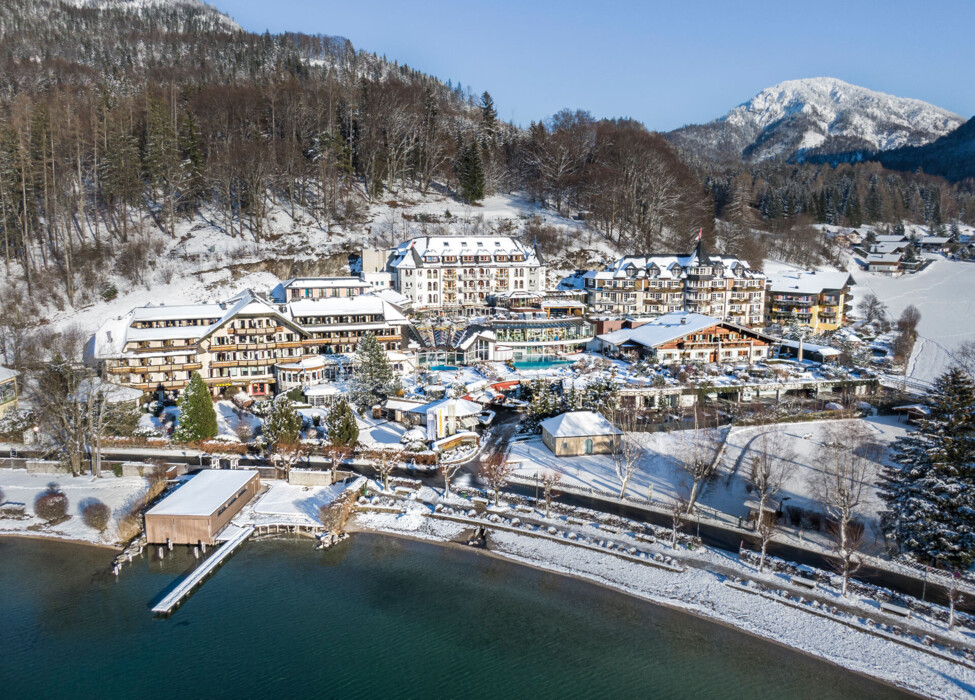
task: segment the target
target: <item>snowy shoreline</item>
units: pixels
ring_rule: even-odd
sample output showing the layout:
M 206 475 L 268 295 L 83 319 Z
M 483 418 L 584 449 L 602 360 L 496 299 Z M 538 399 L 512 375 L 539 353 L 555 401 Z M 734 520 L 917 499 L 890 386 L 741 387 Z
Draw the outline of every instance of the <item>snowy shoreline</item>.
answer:
M 688 568 L 682 575 L 652 569 L 641 563 L 623 561 L 611 554 L 582 550 L 557 542 L 540 544 L 529 536 L 510 532 L 491 532 L 491 549 L 483 550 L 491 556 L 602 586 L 647 602 L 688 613 L 789 648 L 920 697 L 955 698 L 970 697 L 969 688 L 975 686 L 975 670 L 923 651 L 902 646 L 867 632 L 725 585 L 721 576 L 709 570 Z M 448 545 L 468 527 L 462 524 L 436 520 L 414 513 L 399 516 L 383 513 L 358 513 L 349 531 L 373 532 Z
M 96 542 L 81 538 L 73 538 L 63 535 L 55 533 L 12 531 L 0 531 L 0 540 L 8 538 L 55 541 L 70 544 L 110 550 L 116 552 L 124 551 L 124 546 L 118 544 L 114 544 L 102 542 Z

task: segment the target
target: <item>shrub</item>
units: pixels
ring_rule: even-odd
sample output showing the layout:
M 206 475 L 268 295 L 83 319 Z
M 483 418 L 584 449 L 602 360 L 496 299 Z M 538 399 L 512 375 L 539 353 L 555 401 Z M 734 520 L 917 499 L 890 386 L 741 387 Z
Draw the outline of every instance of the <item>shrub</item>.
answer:
M 40 517 L 49 522 L 64 518 L 67 513 L 69 502 L 67 497 L 60 489 L 59 484 L 52 482 L 48 484 L 47 490 L 38 495 L 35 501 L 34 509 L 36 514 Z
M 121 463 L 115 463 L 112 467 L 113 474 L 117 477 L 121 477 L 123 472 Z
M 112 301 L 117 297 L 118 293 L 117 287 L 112 283 L 109 282 L 104 285 L 101 290 L 101 296 L 104 302 L 108 302 Z
M 92 498 L 87 500 L 82 504 L 81 511 L 83 522 L 88 526 L 101 532 L 107 528 L 111 517 L 111 510 L 107 505 L 97 499 Z

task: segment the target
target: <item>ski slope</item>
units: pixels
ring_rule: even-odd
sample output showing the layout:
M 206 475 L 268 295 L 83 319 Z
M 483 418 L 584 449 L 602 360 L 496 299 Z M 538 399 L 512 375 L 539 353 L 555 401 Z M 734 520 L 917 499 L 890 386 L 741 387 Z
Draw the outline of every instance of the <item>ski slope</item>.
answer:
M 907 306 L 912 304 L 919 309 L 922 318 L 918 327 L 919 337 L 906 372 L 909 377 L 928 382 L 932 381 L 954 362 L 952 352 L 963 342 L 975 339 L 975 264 L 948 260 L 940 257 L 920 273 L 893 278 L 863 271 L 851 262 L 851 271 L 857 284 L 853 289 L 854 305 L 871 292 L 887 305 L 890 317 L 895 321 Z

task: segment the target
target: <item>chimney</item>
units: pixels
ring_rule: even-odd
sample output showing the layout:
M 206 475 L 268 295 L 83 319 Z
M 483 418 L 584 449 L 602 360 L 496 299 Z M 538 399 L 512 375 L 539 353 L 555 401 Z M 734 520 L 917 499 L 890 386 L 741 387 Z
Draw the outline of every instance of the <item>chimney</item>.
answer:
M 686 325 L 687 321 L 687 319 L 686 315 L 681 317 L 680 322 L 681 325 Z

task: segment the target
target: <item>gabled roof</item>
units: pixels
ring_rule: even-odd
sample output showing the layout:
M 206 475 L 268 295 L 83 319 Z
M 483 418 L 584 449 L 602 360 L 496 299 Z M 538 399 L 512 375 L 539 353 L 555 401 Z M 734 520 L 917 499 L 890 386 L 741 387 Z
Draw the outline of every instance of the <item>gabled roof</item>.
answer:
M 440 411 L 448 414 L 452 413 L 455 417 L 461 417 L 480 414 L 483 408 L 480 404 L 464 399 L 458 399 L 446 398 L 430 403 L 418 406 L 409 410 L 408 412 L 425 414 L 431 411 Z
M 596 337 L 600 340 L 614 346 L 630 343 L 652 348 L 672 341 L 689 334 L 694 333 L 724 323 L 720 319 L 700 314 L 684 312 L 675 312 L 662 315 L 646 323 L 635 328 L 623 329 Z
M 531 247 L 508 236 L 425 236 L 411 239 L 397 246 L 393 251 L 389 266 L 393 268 L 409 268 L 422 266 L 426 257 L 434 258 L 440 263 L 445 255 L 458 257 L 457 262 L 452 264 L 462 265 L 461 256 L 491 255 L 492 259 L 496 255 L 512 255 L 518 253 L 524 256 L 524 260 L 519 262 L 509 261 L 501 264 L 520 266 L 538 266 L 540 262 L 537 252 Z
M 773 293 L 819 294 L 826 290 L 839 290 L 856 283 L 848 272 L 842 271 L 821 271 L 787 270 L 768 274 L 769 288 Z
M 542 429 L 557 438 L 604 436 L 613 436 L 623 434 L 620 430 L 602 415 L 589 411 L 578 411 L 566 413 L 540 422 Z

